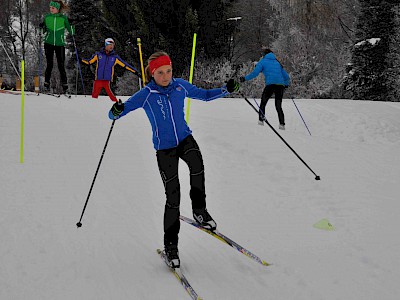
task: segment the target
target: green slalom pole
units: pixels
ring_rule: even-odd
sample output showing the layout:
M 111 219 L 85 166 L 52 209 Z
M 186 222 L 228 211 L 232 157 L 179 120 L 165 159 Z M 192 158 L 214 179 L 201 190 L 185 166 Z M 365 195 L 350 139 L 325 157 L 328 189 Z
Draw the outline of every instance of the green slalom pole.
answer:
M 24 161 L 24 106 L 25 102 L 24 85 L 24 75 L 25 71 L 24 60 L 22 60 L 21 63 L 21 132 L 20 151 L 20 163 L 22 164 Z
M 192 52 L 191 63 L 190 71 L 189 82 L 192 83 L 193 79 L 193 74 L 195 57 L 196 43 L 197 35 L 198 34 L 194 33 L 193 40 Z M 188 104 L 186 114 L 186 123 L 189 123 L 190 111 L 190 102 L 191 100 L 192 99 L 188 98 Z

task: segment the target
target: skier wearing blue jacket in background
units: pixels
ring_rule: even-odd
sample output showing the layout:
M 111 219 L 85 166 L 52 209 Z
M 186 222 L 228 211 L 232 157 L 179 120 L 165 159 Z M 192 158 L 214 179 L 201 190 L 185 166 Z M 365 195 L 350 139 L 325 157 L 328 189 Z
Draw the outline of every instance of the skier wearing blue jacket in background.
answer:
M 258 76 L 262 72 L 265 78 L 266 87 L 264 89 L 261 100 L 259 116 L 259 124 L 262 125 L 264 124 L 265 112 L 265 108 L 268 101 L 271 96 L 275 93 L 275 106 L 278 114 L 279 122 L 279 129 L 285 130 L 285 121 L 284 114 L 282 108 L 282 100 L 285 88 L 289 86 L 290 82 L 290 78 L 288 74 L 284 69 L 271 50 L 267 48 L 263 48 L 263 52 L 265 56 L 258 62 L 255 68 L 251 73 L 246 76 L 240 78 L 240 82 L 248 81 Z
M 161 177 L 163 181 L 166 195 L 166 202 L 164 216 L 164 244 L 166 257 L 170 266 L 175 269 L 180 266 L 178 250 L 178 235 L 180 227 L 180 209 L 180 186 L 178 174 L 178 163 L 180 158 L 188 165 L 190 172 L 190 196 L 192 203 L 193 217 L 203 227 L 212 230 L 216 230 L 216 223 L 206 209 L 205 178 L 203 161 L 200 149 L 192 134 L 184 118 L 184 101 L 185 97 L 206 101 L 210 101 L 222 97 L 239 89 L 239 84 L 231 78 L 225 87 L 207 90 L 199 88 L 182 79 L 172 77 L 172 63 L 168 55 L 164 52 L 156 52 L 150 56 L 148 65 L 146 69 L 147 85 L 128 99 L 124 104 L 120 101 L 114 104 L 109 113 L 109 119 L 117 119 L 140 107 L 144 109 L 152 126 L 154 147 L 156 151 L 157 161 Z

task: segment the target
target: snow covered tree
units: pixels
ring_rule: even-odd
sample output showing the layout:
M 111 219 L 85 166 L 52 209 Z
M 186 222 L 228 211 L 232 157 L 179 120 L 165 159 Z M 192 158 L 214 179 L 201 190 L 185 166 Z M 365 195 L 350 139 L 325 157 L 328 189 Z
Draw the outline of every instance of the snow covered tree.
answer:
M 39 25 L 49 8 L 48 1 L 42 0 L 32 0 L 28 1 L 16 0 L 4 0 L 1 5 L 0 14 L 0 38 L 15 67 L 19 70 L 20 60 L 25 59 L 26 87 L 33 88 L 33 75 L 36 75 L 40 67 L 38 62 L 39 60 L 40 47 L 42 46 L 42 39 L 40 34 Z M 11 86 L 15 86 L 15 72 L 2 47 L 0 49 L 0 72 L 11 84 Z
M 24 51 L 21 51 L 20 42 L 21 33 L 15 25 L 19 18 L 18 16 L 21 11 L 16 5 L 21 4 L 14 0 L 7 0 L 2 2 L 0 12 L 0 56 L 1 60 L 0 67 L 0 74 L 8 79 L 14 78 L 16 75 L 13 69 L 12 64 L 14 64 L 18 70 L 19 68 L 19 62 L 23 57 L 25 55 Z M 10 80 L 10 82 L 13 86 L 15 84 L 15 80 Z M 24 29 L 24 26 L 21 26 L 20 29 Z M 8 55 L 12 61 L 9 61 Z M 22 23 L 24 21 L 21 19 Z M 7 51 L 7 54 L 4 52 Z
M 355 13 L 358 8 L 358 0 L 327 1 L 323 0 L 258 0 L 252 1 L 234 0 L 230 13 L 230 17 L 242 16 L 239 30 L 234 37 L 234 54 L 232 62 L 240 63 L 242 70 L 238 73 L 242 74 L 244 70 L 250 70 L 254 68 L 253 63 L 259 60 L 261 55 L 260 51 L 261 45 L 266 45 L 273 50 L 283 65 L 290 73 L 292 80 L 288 93 L 297 97 L 341 97 L 339 86 L 343 78 L 346 63 L 349 59 L 349 46 L 352 42 L 355 23 Z M 255 84 L 254 89 L 250 89 L 250 92 L 257 89 Z M 253 85 L 250 81 L 247 85 Z
M 273 42 L 278 36 L 278 23 L 280 19 L 280 13 L 271 5 L 269 1 L 263 0 L 248 1 L 244 0 L 237 0 L 234 6 L 229 11 L 229 16 L 228 20 L 232 28 L 232 41 L 230 57 L 232 62 L 236 63 L 248 60 L 258 60 L 261 56 L 261 50 L 262 46 L 271 47 Z
M 30 1 L 12 0 L 5 0 L 1 7 L 1 18 L 0 27 L 1 33 L 0 37 L 5 41 L 9 42 L 9 44 L 12 44 L 13 51 L 12 52 L 16 60 L 17 65 L 20 59 L 25 59 L 26 52 L 29 47 L 28 42 L 29 34 L 32 24 L 30 21 L 31 15 L 29 12 L 31 4 Z
M 385 101 L 396 101 L 396 78 L 398 75 L 394 68 L 394 56 L 393 39 L 396 35 L 396 14 L 394 8 L 393 1 L 381 0 L 360 0 L 360 12 L 357 23 L 356 30 L 357 43 L 352 47 L 352 61 L 348 68 L 348 73 L 345 79 L 345 88 L 351 92 L 352 99 L 363 99 Z
M 314 1 L 309 0 L 301 1 L 273 1 L 273 5 L 280 13 L 280 22 L 277 30 L 279 35 L 274 42 L 272 47 L 292 77 L 292 85 L 287 92 L 297 97 L 309 97 L 313 98 L 328 97 L 333 97 L 343 77 L 345 60 L 348 56 L 347 44 L 352 36 L 351 29 L 353 20 L 350 12 L 352 6 L 356 5 L 356 0 L 335 2 L 322 0 Z M 343 30 L 343 23 L 350 27 L 349 33 Z

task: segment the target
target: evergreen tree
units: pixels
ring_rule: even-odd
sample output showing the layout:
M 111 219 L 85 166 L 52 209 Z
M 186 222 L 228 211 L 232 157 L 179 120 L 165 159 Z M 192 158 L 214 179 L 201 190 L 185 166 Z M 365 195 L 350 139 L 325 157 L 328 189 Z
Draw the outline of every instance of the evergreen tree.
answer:
M 193 34 L 198 33 L 198 52 L 202 47 L 209 57 L 228 56 L 228 43 L 232 30 L 227 25 L 224 0 L 208 0 L 204 1 L 184 0 L 120 0 L 118 1 L 103 1 L 103 14 L 109 26 L 109 30 L 117 40 L 118 53 L 139 63 L 138 52 L 136 48 L 136 38 L 141 37 L 143 55 L 145 60 L 155 51 L 163 50 L 169 53 L 174 63 L 174 72 L 177 77 L 187 71 L 190 63 Z M 125 48 L 122 52 L 121 46 Z M 129 44 L 129 49 L 125 47 Z
M 112 1 L 103 1 L 103 8 L 104 16 L 109 26 L 109 31 L 116 40 L 119 54 L 123 55 L 130 62 L 135 66 L 139 66 L 139 58 L 137 46 L 137 38 L 140 37 L 142 41 L 142 46 L 143 56 L 145 60 L 154 52 L 161 50 L 168 52 L 171 56 L 174 62 L 174 68 L 175 74 L 180 75 L 187 65 L 190 60 L 191 46 L 193 34 L 197 28 L 197 17 L 196 12 L 192 10 L 189 0 L 178 1 L 174 0 L 163 1 L 159 0 L 122 0 L 117 3 Z
M 120 0 L 116 3 L 115 1 L 103 0 L 102 3 L 104 19 L 106 20 L 107 26 L 104 31 L 104 36 L 111 37 L 116 41 L 116 50 L 122 58 L 135 67 L 137 67 L 139 63 L 139 58 L 136 39 L 137 39 L 138 28 L 135 14 L 129 9 L 134 1 L 130 0 Z M 124 73 L 123 68 L 115 68 L 116 77 L 118 77 Z
M 197 17 L 191 7 L 189 0 L 142 0 L 133 2 L 130 9 L 136 21 L 138 35 L 142 38 L 144 57 L 145 59 L 154 52 L 159 50 L 163 50 L 169 53 L 174 63 L 174 72 L 179 76 L 187 67 L 190 60 L 192 40 L 193 34 L 196 30 L 197 26 Z
M 346 88 L 351 91 L 353 99 L 362 99 L 386 101 L 394 101 L 396 88 L 395 83 L 396 80 L 393 65 L 393 53 L 392 40 L 396 33 L 396 15 L 392 1 L 382 0 L 362 0 L 360 3 L 360 11 L 356 28 L 356 37 L 358 41 L 354 46 L 352 50 L 352 61 L 345 82 Z
M 99 50 L 104 44 L 104 40 L 107 36 L 103 35 L 107 24 L 102 16 L 101 5 L 101 0 L 70 0 L 68 4 L 70 9 L 69 14 L 70 23 L 75 27 L 75 33 L 74 37 L 78 51 L 79 58 L 89 58 L 94 52 Z M 94 69 L 82 64 L 81 69 L 86 93 L 90 93 L 94 77 Z M 71 36 L 68 39 L 70 43 L 67 68 L 76 72 L 77 63 L 74 45 L 73 45 Z M 82 86 L 80 83 L 80 79 L 78 79 L 78 93 L 82 93 Z M 75 75 L 80 76 L 79 74 Z
M 229 5 L 228 1 L 220 0 L 208 0 L 198 1 L 192 0 L 191 2 L 194 10 L 196 10 L 198 15 L 198 20 L 199 30 L 198 34 L 199 48 L 203 49 L 205 55 L 209 58 L 229 57 L 230 53 L 230 40 L 235 29 L 238 29 L 231 22 L 226 19 L 233 16 L 228 16 L 227 11 L 230 6 Z

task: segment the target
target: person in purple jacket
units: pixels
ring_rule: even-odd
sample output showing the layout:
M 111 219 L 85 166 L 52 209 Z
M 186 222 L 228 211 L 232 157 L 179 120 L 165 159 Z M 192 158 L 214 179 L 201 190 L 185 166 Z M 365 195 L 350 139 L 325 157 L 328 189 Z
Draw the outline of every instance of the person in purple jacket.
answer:
M 110 83 L 113 79 L 115 65 L 118 65 L 135 74 L 140 77 L 139 72 L 133 67 L 124 61 L 118 56 L 114 50 L 115 44 L 114 40 L 111 38 L 107 38 L 105 41 L 105 46 L 100 51 L 93 54 L 90 59 L 81 59 L 82 62 L 88 65 L 92 64 L 96 62 L 96 70 L 95 79 L 92 92 L 92 98 L 98 98 L 101 91 L 104 88 L 112 101 L 117 102 L 118 100 L 111 90 L 110 87 Z
M 266 85 L 262 94 L 259 115 L 259 124 L 264 126 L 265 114 L 265 108 L 268 101 L 272 94 L 275 94 L 275 106 L 278 114 L 279 122 L 279 129 L 285 130 L 285 121 L 284 114 L 282 108 L 282 100 L 285 88 L 289 86 L 290 82 L 290 78 L 288 74 L 284 69 L 271 50 L 267 48 L 263 48 L 264 57 L 258 62 L 255 68 L 251 73 L 246 76 L 239 78 L 240 82 L 248 81 L 258 76 L 262 72 L 265 78 Z
M 239 84 L 232 79 L 227 82 L 226 86 L 208 90 L 199 88 L 182 79 L 172 77 L 172 63 L 170 57 L 164 52 L 156 52 L 150 56 L 148 65 L 146 69 L 147 85 L 128 99 L 125 103 L 119 102 L 115 103 L 109 113 L 109 119 L 117 119 L 139 108 L 144 109 L 151 124 L 153 135 L 153 143 L 156 153 L 158 166 L 165 190 L 166 198 L 164 217 L 164 241 L 165 253 L 169 264 L 173 269 L 181 266 L 178 254 L 178 235 L 180 228 L 180 186 L 178 174 L 178 163 L 180 158 L 188 165 L 190 172 L 190 196 L 192 204 L 193 218 L 202 226 L 210 230 L 215 230 L 217 225 L 208 212 L 206 206 L 205 178 L 203 161 L 199 146 L 193 136 L 191 130 L 186 123 L 184 113 L 184 98 L 188 98 L 209 101 L 220 98 L 239 89 Z

